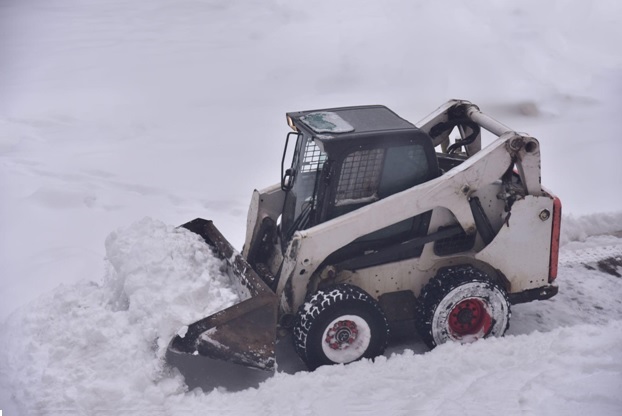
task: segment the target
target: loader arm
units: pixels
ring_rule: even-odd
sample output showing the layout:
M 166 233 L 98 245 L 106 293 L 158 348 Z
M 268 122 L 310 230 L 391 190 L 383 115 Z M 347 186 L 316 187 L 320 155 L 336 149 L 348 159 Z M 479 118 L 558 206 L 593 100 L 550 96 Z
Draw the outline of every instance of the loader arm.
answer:
M 538 141 L 533 138 L 517 134 L 506 127 L 481 113 L 474 105 L 468 113 L 472 120 L 501 136 L 496 141 L 444 175 L 391 196 L 309 229 L 296 232 L 285 255 L 277 292 L 281 299 L 280 306 L 283 312 L 291 313 L 303 302 L 311 276 L 330 254 L 363 236 L 438 207 L 444 207 L 451 211 L 467 235 L 477 233 L 476 222 L 469 204 L 470 195 L 481 187 L 500 179 L 508 170 L 517 166 L 526 195 L 540 195 L 540 157 Z

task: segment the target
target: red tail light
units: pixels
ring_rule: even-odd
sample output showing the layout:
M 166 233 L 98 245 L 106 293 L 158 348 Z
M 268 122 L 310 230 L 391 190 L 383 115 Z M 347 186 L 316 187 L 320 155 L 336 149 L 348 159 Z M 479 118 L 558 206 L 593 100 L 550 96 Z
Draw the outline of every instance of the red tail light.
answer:
M 562 206 L 559 198 L 555 197 L 553 207 L 552 233 L 551 238 L 550 256 L 549 277 L 549 283 L 552 283 L 556 279 L 558 270 L 559 247 L 560 241 L 561 212 Z

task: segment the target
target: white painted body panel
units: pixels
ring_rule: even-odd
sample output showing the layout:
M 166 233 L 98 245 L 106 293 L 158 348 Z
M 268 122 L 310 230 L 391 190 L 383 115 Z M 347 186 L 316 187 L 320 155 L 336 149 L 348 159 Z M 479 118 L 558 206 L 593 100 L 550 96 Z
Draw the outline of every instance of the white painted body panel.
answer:
M 548 283 L 548 277 L 550 256 L 552 225 L 552 215 L 543 221 L 539 216 L 543 210 L 553 211 L 553 200 L 549 197 L 537 197 L 529 195 L 522 200 L 516 201 L 512 208 L 511 215 L 502 227 L 492 243 L 476 254 L 475 258 L 491 265 L 502 273 L 510 281 L 509 293 L 515 293 L 534 288 L 540 287 Z
M 247 259 L 249 250 L 257 233 L 263 219 L 268 217 L 276 222 L 281 213 L 285 197 L 285 193 L 281 188 L 280 184 L 275 184 L 260 191 L 254 189 L 247 217 L 246 239 L 242 255 Z

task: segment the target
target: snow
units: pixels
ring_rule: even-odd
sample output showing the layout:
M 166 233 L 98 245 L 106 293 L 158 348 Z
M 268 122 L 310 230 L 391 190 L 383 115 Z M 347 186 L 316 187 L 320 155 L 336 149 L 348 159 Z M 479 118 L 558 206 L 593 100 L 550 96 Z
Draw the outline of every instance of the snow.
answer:
M 206 413 L 223 414 L 318 414 L 322 412 L 408 414 L 621 414 L 622 366 L 620 278 L 602 271 L 599 262 L 620 256 L 622 221 L 621 167 L 618 116 L 622 103 L 621 2 L 615 0 L 554 2 L 489 0 L 480 2 L 334 1 L 166 0 L 145 1 L 5 0 L 0 5 L 0 226 L 0 407 L 5 415 Z M 560 293 L 551 300 L 514 306 L 508 336 L 463 346 L 447 344 L 430 352 L 416 339 L 392 347 L 385 358 L 305 372 L 284 342 L 280 344 L 279 372 L 257 386 L 236 391 L 202 389 L 163 364 L 162 355 L 169 338 L 194 320 L 236 301 L 219 271 L 219 266 L 196 237 L 172 227 L 197 217 L 211 218 L 238 249 L 242 244 L 250 192 L 277 182 L 288 111 L 381 103 L 414 123 L 449 98 L 467 98 L 504 123 L 539 138 L 542 155 L 542 182 L 562 199 L 564 215 L 559 276 Z
M 338 114 L 330 112 L 313 112 L 301 117 L 301 120 L 310 127 L 314 131 L 318 133 L 345 133 L 354 131 L 354 128 L 347 122 L 341 118 Z
M 127 394 L 128 387 L 149 400 L 184 391 L 181 376 L 169 377 L 164 358 L 169 341 L 185 325 L 239 302 L 227 279 L 220 271 L 221 262 L 213 257 L 207 245 L 196 235 L 186 230 L 167 226 L 157 221 L 146 218 L 125 229 L 114 232 L 106 239 L 107 271 L 101 284 L 86 280 L 70 285 L 62 285 L 27 308 L 16 312 L 2 329 L 7 336 L 3 341 L 2 350 L 8 354 L 0 365 L 3 374 L 8 374 L 15 400 L 27 409 L 27 414 L 58 409 L 95 409 L 107 407 L 113 397 L 119 409 L 135 406 L 133 394 Z
M 481 340 L 472 344 L 445 344 L 428 353 L 417 338 L 393 347 L 381 358 L 345 366 L 323 367 L 311 373 L 301 370 L 287 338 L 279 348 L 279 373 L 256 387 L 237 391 L 189 389 L 179 371 L 165 365 L 164 356 L 168 342 L 185 323 L 193 322 L 238 301 L 212 254 L 195 234 L 146 218 L 126 228 L 114 232 L 106 239 L 107 269 L 100 284 L 89 280 L 63 285 L 13 314 L 2 327 L 3 334 L 0 373 L 9 377 L 1 382 L 17 403 L 20 414 L 51 414 L 58 410 L 88 414 L 150 414 L 208 410 L 241 414 L 260 408 L 265 415 L 277 410 L 294 414 L 318 414 L 332 408 L 355 412 L 400 414 L 415 411 L 420 414 L 467 413 L 497 414 L 500 408 L 508 414 L 579 414 L 589 411 L 602 415 L 618 414 L 622 406 L 622 303 L 618 297 L 621 279 L 589 268 L 577 261 L 562 261 L 559 276 L 562 292 L 549 301 L 514 306 L 511 327 L 506 338 Z M 618 254 L 622 253 L 622 239 L 617 238 Z

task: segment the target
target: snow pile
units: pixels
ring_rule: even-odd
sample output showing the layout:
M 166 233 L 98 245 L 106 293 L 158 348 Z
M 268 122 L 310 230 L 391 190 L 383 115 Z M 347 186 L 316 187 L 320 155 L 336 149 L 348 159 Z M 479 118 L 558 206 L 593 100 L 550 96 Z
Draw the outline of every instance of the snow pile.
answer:
M 135 408 L 137 401 L 152 405 L 162 403 L 166 396 L 183 391 L 185 387 L 181 376 L 170 373 L 164 364 L 164 356 L 169 341 L 181 327 L 237 302 L 237 297 L 229 288 L 228 279 L 219 272 L 220 261 L 214 258 L 206 244 L 196 235 L 186 230 L 173 228 L 151 219 L 145 219 L 128 228 L 111 234 L 106 240 L 107 266 L 104 282 L 100 284 L 87 281 L 58 287 L 55 291 L 13 315 L 1 332 L 7 337 L 2 341 L 2 359 L 0 370 L 10 383 L 15 399 L 31 414 L 44 413 L 53 409 L 69 409 L 87 413 L 93 409 Z
M 564 215 L 561 228 L 561 243 L 565 244 L 576 241 L 583 242 L 589 237 L 609 234 L 622 233 L 622 211 L 617 212 L 592 214 L 579 217 Z
M 105 285 L 114 293 L 109 302 L 113 310 L 127 311 L 131 323 L 142 322 L 147 328 L 155 327 L 155 334 L 145 334 L 147 339 L 158 339 L 157 348 L 159 358 L 163 355 L 171 335 L 179 330 L 181 326 L 195 321 L 233 304 L 239 300 L 231 289 L 228 277 L 222 275 L 220 270 L 222 263 L 212 255 L 208 245 L 197 235 L 182 228 L 175 228 L 147 218 L 123 231 L 111 233 L 106 240 L 106 250 L 109 269 L 106 275 Z

